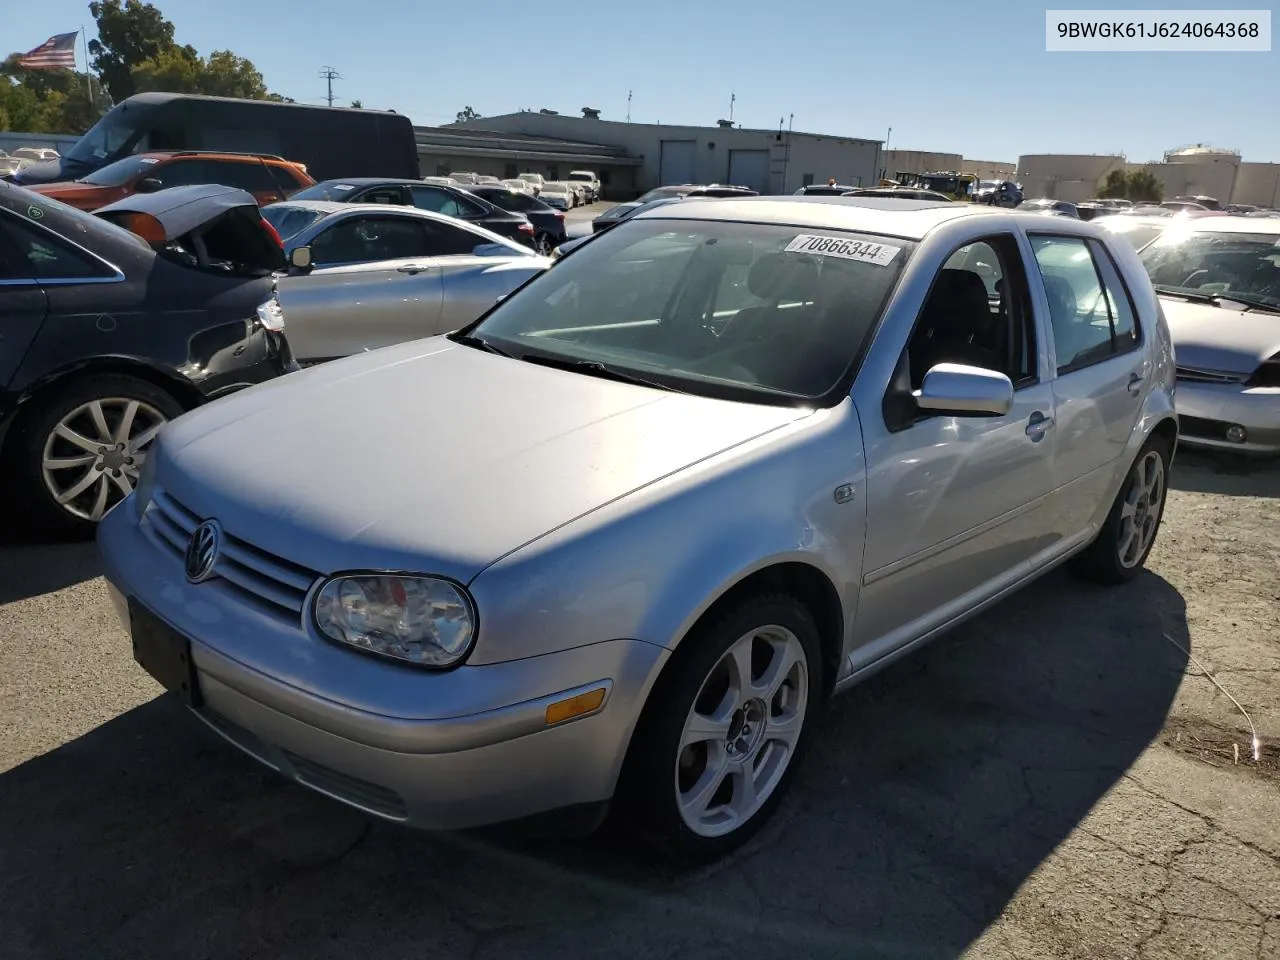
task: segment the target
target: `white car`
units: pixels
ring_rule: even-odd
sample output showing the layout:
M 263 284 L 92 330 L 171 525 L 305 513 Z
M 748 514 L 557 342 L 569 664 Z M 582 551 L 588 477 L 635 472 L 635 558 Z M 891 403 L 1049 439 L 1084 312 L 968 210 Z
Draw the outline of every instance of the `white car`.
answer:
M 0 157 L 0 176 L 15 174 L 32 166 L 37 162 L 29 158 L 13 156 Z
M 575 207 L 574 193 L 567 183 L 559 181 L 547 181 L 542 184 L 539 199 L 550 206 L 567 211 Z
M 584 184 L 577 182 L 569 181 L 565 181 L 565 184 L 569 189 L 573 197 L 573 202 L 574 206 L 584 205 L 589 202 L 586 188 Z
M 519 179 L 525 182 L 532 190 L 535 196 L 540 195 L 543 186 L 546 181 L 541 174 L 526 172 L 519 175 Z
M 440 176 L 430 176 L 422 178 L 423 182 L 429 184 L 447 186 L 462 186 L 459 182 L 450 177 Z
M 588 204 L 594 202 L 600 198 L 602 188 L 600 180 L 594 171 L 586 170 L 573 170 L 569 172 L 568 179 L 571 183 L 579 183 L 583 185 L 586 191 Z
M 534 192 L 531 185 L 528 181 L 516 178 L 506 179 L 500 181 L 500 185 L 512 190 L 516 190 L 528 194 L 533 195 Z
M 14 150 L 12 156 L 18 158 L 28 159 L 36 163 L 60 159 L 60 155 L 58 151 L 52 148 L 40 148 L 22 147 Z

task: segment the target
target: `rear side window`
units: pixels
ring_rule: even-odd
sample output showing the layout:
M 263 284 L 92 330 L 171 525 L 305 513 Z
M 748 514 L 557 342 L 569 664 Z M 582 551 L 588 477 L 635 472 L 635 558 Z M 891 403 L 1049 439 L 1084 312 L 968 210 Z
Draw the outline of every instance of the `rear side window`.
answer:
M 1139 341 L 1133 304 L 1107 251 L 1098 242 L 1078 237 L 1033 235 L 1030 240 L 1043 281 L 1049 306 L 1059 376 L 1098 363 L 1135 348 Z
M 477 246 L 488 241 L 464 229 L 443 223 L 427 222 L 424 217 L 423 226 L 427 236 L 427 249 L 431 256 L 443 256 L 471 254 Z
M 451 193 L 429 186 L 415 186 L 411 187 L 412 203 L 417 208 L 456 217 L 465 216 L 463 203 Z
M 396 185 L 385 186 L 372 188 L 358 195 L 356 202 L 382 204 L 406 205 L 405 191 L 403 187 Z
M 7 279 L 68 280 L 93 279 L 115 275 L 103 263 L 67 243 L 49 231 L 26 224 L 9 215 L 0 216 L 0 230 L 4 234 L 0 247 L 0 275 Z
M 195 158 L 179 158 L 158 164 L 145 176 L 157 180 L 166 188 L 191 185 L 218 183 L 213 166 L 206 160 Z

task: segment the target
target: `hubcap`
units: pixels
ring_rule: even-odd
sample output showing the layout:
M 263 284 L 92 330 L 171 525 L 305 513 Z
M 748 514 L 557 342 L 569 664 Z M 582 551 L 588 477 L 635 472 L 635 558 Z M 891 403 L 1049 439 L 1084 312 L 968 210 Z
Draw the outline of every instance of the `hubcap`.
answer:
M 770 797 L 790 764 L 801 732 L 808 695 L 807 665 L 802 645 L 792 631 L 777 625 L 762 627 L 740 637 L 723 655 L 705 679 L 684 724 L 675 769 L 676 800 L 684 824 L 695 833 L 706 838 L 727 835 L 747 822 Z
M 1126 569 L 1136 566 L 1145 556 L 1155 537 L 1165 493 L 1164 463 L 1158 452 L 1152 450 L 1143 455 L 1134 466 L 1126 495 L 1121 507 L 1119 528 L 1117 532 L 1117 544 L 1119 563 Z
M 79 406 L 62 418 L 48 436 L 43 448 L 41 465 L 44 482 L 57 503 L 73 516 L 96 522 L 133 490 L 150 446 L 166 418 L 159 410 L 142 401 L 126 398 L 102 398 Z

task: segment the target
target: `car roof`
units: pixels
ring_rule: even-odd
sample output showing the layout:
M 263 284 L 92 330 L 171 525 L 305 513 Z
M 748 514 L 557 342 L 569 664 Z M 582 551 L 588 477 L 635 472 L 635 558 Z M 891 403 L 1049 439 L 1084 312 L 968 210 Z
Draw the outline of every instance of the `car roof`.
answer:
M 318 182 L 315 186 L 322 186 L 330 184 L 340 184 L 352 186 L 365 186 L 386 184 L 391 185 L 405 184 L 410 185 L 426 183 L 425 181 L 408 178 L 376 177 L 337 177 Z M 426 184 L 439 186 L 441 184 Z
M 688 219 L 738 221 L 848 230 L 895 235 L 909 239 L 921 239 L 942 223 L 962 217 L 1011 213 L 983 205 L 958 203 L 951 201 L 927 201 L 872 197 L 792 197 L 709 198 L 698 204 L 669 204 L 659 212 L 648 210 L 635 215 L 635 219 Z
M 304 200 L 286 200 L 269 204 L 270 207 L 288 207 L 312 210 L 326 215 L 355 212 L 366 213 L 393 213 L 401 215 L 441 221 L 457 226 L 471 227 L 471 225 L 454 217 L 400 204 L 351 203 L 338 201 Z
M 182 149 L 184 150 L 175 150 L 145 151 L 130 156 L 152 158 L 159 160 L 171 159 L 179 157 L 196 157 L 210 159 L 241 161 L 258 161 L 295 164 L 295 163 L 275 154 L 248 152 L 231 152 L 223 151 Z

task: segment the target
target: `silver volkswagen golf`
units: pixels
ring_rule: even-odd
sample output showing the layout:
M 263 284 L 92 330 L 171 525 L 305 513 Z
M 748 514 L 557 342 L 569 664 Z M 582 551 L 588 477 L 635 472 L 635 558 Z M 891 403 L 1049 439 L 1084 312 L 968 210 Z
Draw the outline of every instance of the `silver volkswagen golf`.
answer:
M 160 433 L 135 494 L 108 516 L 98 532 L 107 578 L 139 663 L 228 741 L 293 780 L 380 817 L 418 827 L 449 830 L 555 812 L 585 830 L 610 810 L 686 857 L 715 857 L 749 837 L 780 803 L 828 699 L 1065 560 L 1092 579 L 1118 585 L 1138 573 L 1157 534 L 1176 434 L 1173 348 L 1153 289 L 1129 244 L 1085 223 L 951 202 L 759 198 L 670 205 L 640 216 L 570 253 L 472 325 L 454 333 L 363 354 L 250 389 L 175 420 Z

